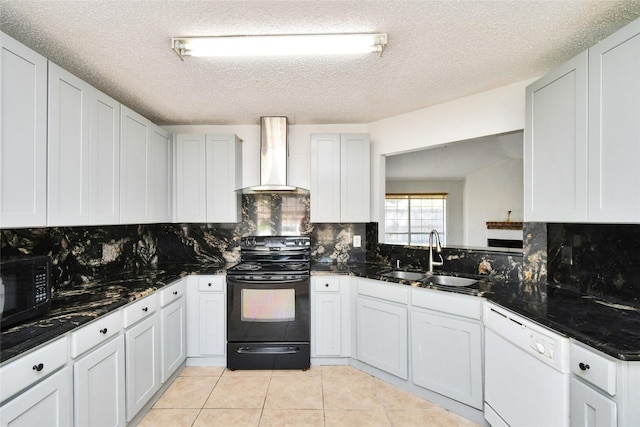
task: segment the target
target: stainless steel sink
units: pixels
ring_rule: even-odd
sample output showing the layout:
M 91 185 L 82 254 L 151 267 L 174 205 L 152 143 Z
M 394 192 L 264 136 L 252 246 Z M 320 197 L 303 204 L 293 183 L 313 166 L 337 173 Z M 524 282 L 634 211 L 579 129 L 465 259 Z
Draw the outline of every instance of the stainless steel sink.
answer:
M 439 285 L 457 287 L 463 287 L 470 286 L 478 282 L 474 279 L 465 278 L 461 277 L 438 275 L 433 275 L 428 277 L 428 282 L 429 282 L 435 285 Z
M 404 280 L 419 281 L 424 279 L 428 276 L 425 273 L 408 271 L 398 270 L 392 270 L 381 273 L 380 275 L 385 277 Z

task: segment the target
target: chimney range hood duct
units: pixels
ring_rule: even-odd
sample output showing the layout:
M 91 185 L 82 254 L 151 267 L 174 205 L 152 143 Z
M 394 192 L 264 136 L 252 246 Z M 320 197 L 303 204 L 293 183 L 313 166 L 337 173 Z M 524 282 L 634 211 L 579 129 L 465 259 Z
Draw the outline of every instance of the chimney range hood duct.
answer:
M 287 117 L 260 117 L 261 131 L 260 178 L 260 185 L 245 189 L 244 193 L 263 192 L 293 192 L 299 189 L 293 186 L 288 186 L 287 177 L 288 141 L 287 122 Z

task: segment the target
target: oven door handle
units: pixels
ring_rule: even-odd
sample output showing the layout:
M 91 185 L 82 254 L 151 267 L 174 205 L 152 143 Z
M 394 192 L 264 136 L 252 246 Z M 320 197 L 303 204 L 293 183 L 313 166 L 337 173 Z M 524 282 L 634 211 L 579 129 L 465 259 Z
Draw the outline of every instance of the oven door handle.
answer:
M 301 278 L 280 280 L 251 280 L 237 279 L 232 276 L 227 275 L 227 284 L 246 284 L 259 285 L 270 284 L 274 285 L 283 284 L 291 285 L 300 283 L 309 280 L 309 275 Z
M 276 355 L 281 354 L 295 354 L 300 352 L 300 347 L 273 347 L 266 346 L 262 347 L 254 347 L 256 348 L 248 347 L 240 347 L 235 351 L 239 354 L 272 354 Z

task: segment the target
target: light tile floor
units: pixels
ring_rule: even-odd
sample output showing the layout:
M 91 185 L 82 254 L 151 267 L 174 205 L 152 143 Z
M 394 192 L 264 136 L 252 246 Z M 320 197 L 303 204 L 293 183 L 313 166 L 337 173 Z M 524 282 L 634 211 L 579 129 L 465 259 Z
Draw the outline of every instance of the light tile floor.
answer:
M 299 427 L 332 426 L 392 426 L 477 427 L 475 423 L 349 366 L 312 366 L 310 370 L 234 371 L 213 367 L 186 367 L 141 421 L 138 427 L 185 426 L 260 427 L 283 426 Z

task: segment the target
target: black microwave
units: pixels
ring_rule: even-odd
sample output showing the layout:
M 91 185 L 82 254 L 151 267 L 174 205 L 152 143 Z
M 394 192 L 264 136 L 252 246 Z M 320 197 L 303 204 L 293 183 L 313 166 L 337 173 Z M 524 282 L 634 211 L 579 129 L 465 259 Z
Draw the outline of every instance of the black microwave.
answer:
M 0 262 L 0 309 L 1 315 L 0 328 L 4 329 L 17 323 L 30 319 L 48 311 L 51 305 L 51 286 L 50 282 L 51 266 L 51 258 L 47 256 L 32 256 L 12 259 Z

